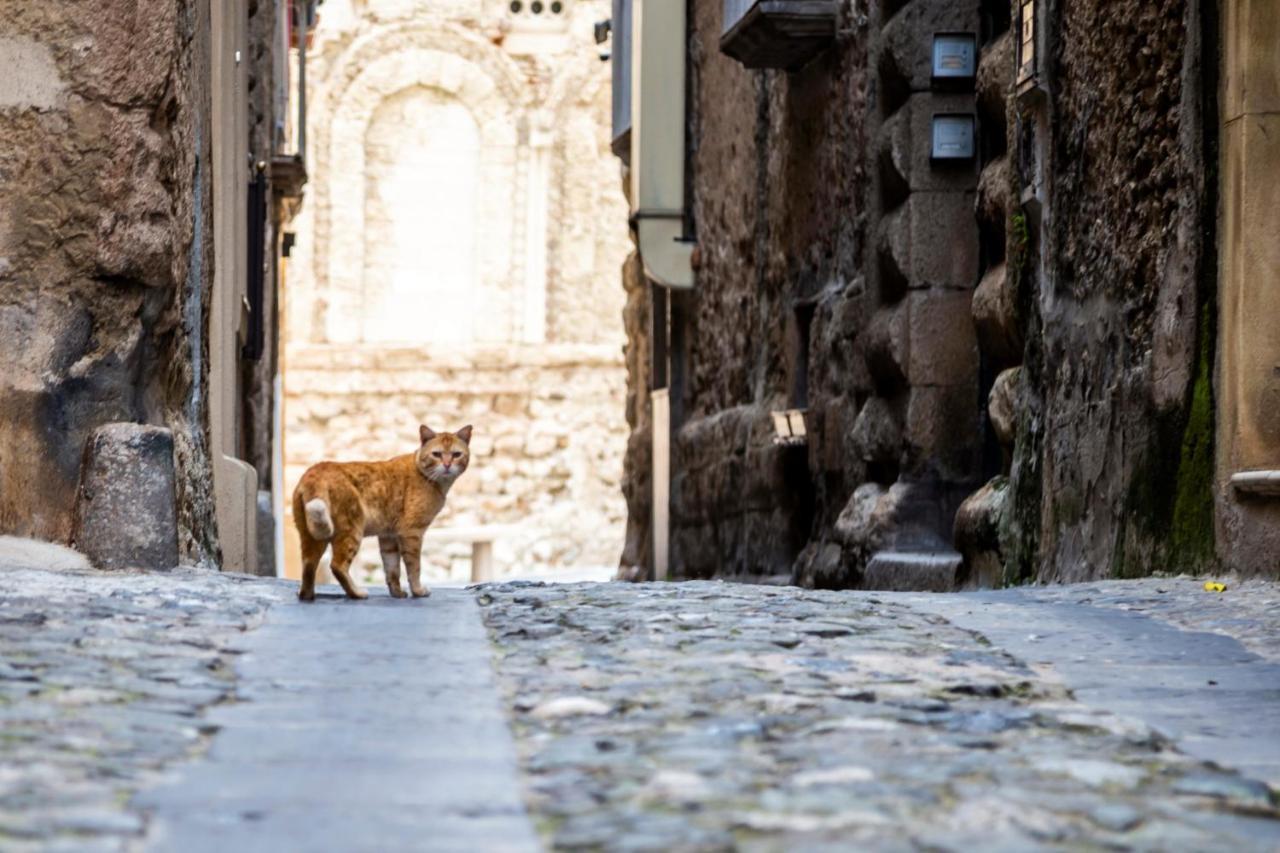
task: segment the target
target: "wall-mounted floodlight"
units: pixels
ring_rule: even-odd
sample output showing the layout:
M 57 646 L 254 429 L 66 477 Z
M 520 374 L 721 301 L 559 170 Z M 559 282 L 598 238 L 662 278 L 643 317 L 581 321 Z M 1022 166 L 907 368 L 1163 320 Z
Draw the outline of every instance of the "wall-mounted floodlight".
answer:
M 975 155 L 976 124 L 974 116 L 970 114 L 935 114 L 932 119 L 931 149 L 930 156 L 932 161 L 955 162 L 974 160 Z
M 933 38 L 931 73 L 932 87 L 936 89 L 949 88 L 967 88 L 972 86 L 976 73 L 976 39 L 973 33 L 936 33 Z
M 775 431 L 774 444 L 794 446 L 803 445 L 807 442 L 805 422 L 804 417 L 806 411 L 798 408 L 771 412 Z

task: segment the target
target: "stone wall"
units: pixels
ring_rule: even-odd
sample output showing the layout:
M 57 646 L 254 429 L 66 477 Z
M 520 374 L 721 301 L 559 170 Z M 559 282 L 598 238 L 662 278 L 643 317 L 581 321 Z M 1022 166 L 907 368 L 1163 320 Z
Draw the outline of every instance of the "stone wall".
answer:
M 622 319 L 624 294 L 616 275 L 628 248 L 618 169 L 608 149 L 608 68 L 597 57 L 590 26 L 609 13 L 602 2 L 564 2 L 535 13 L 504 2 L 330 2 L 323 6 L 311 62 L 309 124 L 313 153 L 309 199 L 297 223 L 298 242 L 288 271 L 286 367 L 286 486 L 291 489 L 306 466 L 327 458 L 384 458 L 412 450 L 420 421 L 440 430 L 475 426 L 472 468 L 454 489 L 436 530 L 493 527 L 498 572 L 615 565 L 623 545 L 625 510 L 620 485 L 626 439 Z M 465 575 L 467 547 L 436 548 L 429 537 L 424 558 L 430 576 Z M 379 565 L 375 546 L 368 544 L 360 561 Z
M 1267 570 L 1267 560 L 1238 545 L 1248 528 L 1257 541 L 1274 542 L 1260 501 L 1231 495 L 1230 474 L 1215 473 L 1215 419 L 1250 417 L 1222 404 L 1215 382 L 1218 250 L 1259 266 L 1260 253 L 1217 242 L 1217 8 L 1200 0 L 1036 2 L 1035 45 L 1040 64 L 1027 81 L 1016 75 L 1022 10 L 1001 1 L 841 3 L 833 44 L 799 71 L 749 71 L 719 52 L 722 4 L 709 0 L 690 4 L 689 219 L 697 241 L 695 290 L 672 304 L 673 343 L 672 565 L 676 575 L 787 579 L 816 586 L 955 586 L 1137 575 L 1214 567 L 1227 540 L 1243 571 Z M 979 66 L 972 91 L 942 92 L 928 80 L 931 33 L 975 32 Z M 974 113 L 978 121 L 973 168 L 945 171 L 920 144 L 936 112 Z M 634 532 L 647 535 L 647 422 L 636 416 L 626 484 Z M 771 410 L 806 408 L 807 451 L 772 444 Z M 636 303 L 628 329 L 636 353 L 648 337 Z M 632 397 L 639 398 L 649 377 L 632 370 Z M 1239 467 L 1242 443 L 1218 454 Z
M 616 562 L 622 543 L 624 510 L 620 496 L 621 462 L 626 427 L 619 415 L 624 404 L 615 348 L 586 345 L 503 347 L 453 354 L 425 349 L 364 348 L 302 345 L 290 347 L 286 481 L 295 484 L 305 469 L 319 459 L 389 458 L 415 449 L 418 424 L 424 421 L 436 430 L 455 430 L 468 423 L 475 424 L 470 471 L 451 490 L 446 510 L 433 527 L 443 529 L 491 525 L 502 530 L 495 539 L 495 561 L 503 571 L 540 571 L 550 567 L 605 566 Z M 448 573 L 456 559 L 458 574 L 465 577 L 467 548 L 442 551 L 428 541 L 423 560 L 439 577 Z M 359 562 L 381 569 L 375 540 L 368 540 Z
M 1217 58 L 1202 49 L 1205 22 L 1196 1 L 1090 2 L 1044 5 L 1041 35 L 1044 58 L 1036 84 L 1046 95 L 1012 102 L 1015 197 L 1036 199 L 1035 213 L 1009 233 L 1009 257 L 1019 258 L 1026 357 L 1017 391 L 1017 437 L 1013 443 L 1012 500 L 1002 521 L 1007 579 L 1069 580 L 1148 574 L 1158 570 L 1204 570 L 1216 561 L 1213 511 L 1214 209 L 1203 112 L 1214 100 L 1201 75 Z M 1121 55 L 1138 57 L 1133 64 L 1115 61 Z
M 116 420 L 161 424 L 173 430 L 178 471 L 179 549 L 182 560 L 207 561 L 217 555 L 206 431 L 204 326 L 209 298 L 211 259 L 208 12 L 201 4 L 162 0 L 112 4 L 110 14 L 88 13 L 83 3 L 0 1 L 0 62 L 6 70 L 0 89 L 0 532 L 64 541 L 70 536 L 81 456 L 86 438 L 98 425 Z

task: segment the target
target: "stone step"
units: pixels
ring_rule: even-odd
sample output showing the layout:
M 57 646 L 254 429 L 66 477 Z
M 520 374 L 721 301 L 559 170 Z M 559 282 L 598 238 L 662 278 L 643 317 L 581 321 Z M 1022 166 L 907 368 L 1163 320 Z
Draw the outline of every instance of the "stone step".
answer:
M 863 588 L 871 590 L 906 591 L 951 591 L 957 587 L 957 580 L 963 557 L 957 552 L 948 550 L 924 552 L 894 551 L 883 551 L 874 555 L 869 562 L 864 573 Z

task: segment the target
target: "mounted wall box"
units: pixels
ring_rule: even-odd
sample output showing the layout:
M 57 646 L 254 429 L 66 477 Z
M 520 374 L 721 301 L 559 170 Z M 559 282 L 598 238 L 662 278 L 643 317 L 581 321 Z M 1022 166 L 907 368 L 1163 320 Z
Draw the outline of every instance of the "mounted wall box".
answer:
M 723 13 L 724 24 L 720 44 L 721 51 L 751 69 L 772 68 L 792 70 L 805 64 L 827 48 L 834 38 L 839 3 L 834 0 L 724 0 Z
M 976 39 L 973 33 L 939 33 L 934 35 L 931 66 L 931 86 L 935 89 L 972 88 L 976 73 Z
M 629 101 L 630 143 L 629 169 L 631 213 L 639 256 L 648 279 L 664 287 L 688 289 L 694 285 L 692 262 L 693 242 L 685 239 L 685 186 L 686 6 L 683 0 L 623 0 L 621 6 L 630 6 L 630 97 Z M 618 18 L 613 22 L 615 39 L 620 35 Z
M 805 422 L 805 409 L 789 409 L 771 412 L 775 430 L 774 443 L 787 446 L 802 445 L 807 442 L 807 432 Z
M 932 119 L 930 158 L 934 161 L 951 162 L 972 161 L 975 155 L 976 120 L 972 114 L 935 114 Z

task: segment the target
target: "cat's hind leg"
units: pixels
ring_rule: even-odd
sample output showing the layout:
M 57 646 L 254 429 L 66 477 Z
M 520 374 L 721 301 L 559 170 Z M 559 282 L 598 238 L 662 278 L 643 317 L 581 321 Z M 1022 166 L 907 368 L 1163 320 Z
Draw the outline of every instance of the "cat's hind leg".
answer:
M 420 576 L 420 567 L 422 544 L 422 534 L 416 535 L 407 535 L 399 537 L 399 549 L 405 565 L 411 592 L 414 597 L 424 597 L 430 595 L 430 590 L 422 584 Z
M 303 534 L 301 547 L 302 555 L 302 576 L 298 596 L 301 601 L 313 601 L 315 597 L 315 586 L 318 564 L 329 542 L 312 539 L 309 535 Z
M 355 535 L 340 533 L 333 540 L 333 549 L 330 567 L 331 572 L 338 581 L 349 598 L 356 599 L 366 599 L 368 594 L 350 575 L 348 570 L 359 549 L 360 537 Z
M 405 598 L 406 594 L 401 587 L 400 578 L 400 565 L 401 557 L 398 538 L 394 536 L 379 536 L 379 545 L 385 578 L 390 595 L 396 598 Z

